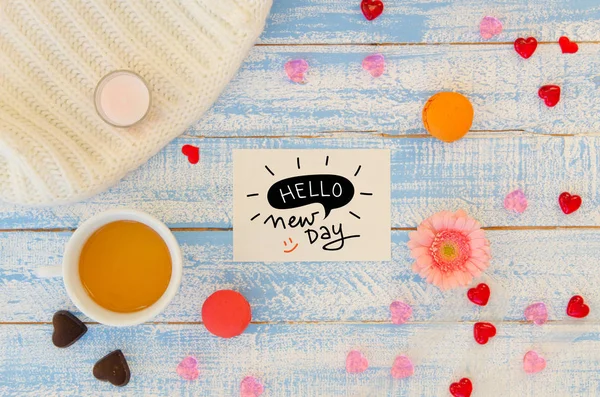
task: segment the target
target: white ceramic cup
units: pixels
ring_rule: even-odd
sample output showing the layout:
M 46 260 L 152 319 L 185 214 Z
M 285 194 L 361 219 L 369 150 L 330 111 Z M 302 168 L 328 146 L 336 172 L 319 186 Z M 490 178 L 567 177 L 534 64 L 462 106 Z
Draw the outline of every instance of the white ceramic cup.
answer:
M 168 227 L 162 222 L 150 215 L 140 211 L 128 209 L 114 209 L 95 215 L 81 224 L 73 234 L 65 247 L 62 270 L 63 281 L 68 295 L 73 302 L 81 312 L 90 318 L 102 324 L 113 326 L 128 326 L 140 324 L 151 319 L 163 311 L 171 301 L 178 291 L 181 281 L 183 264 L 181 251 L 176 239 Z M 82 248 L 91 235 L 100 228 L 109 223 L 122 220 L 139 222 L 148 226 L 158 233 L 166 244 L 170 252 L 172 265 L 171 278 L 167 288 L 161 297 L 152 306 L 136 312 L 124 313 L 113 312 L 97 304 L 86 292 L 79 277 L 79 260 Z

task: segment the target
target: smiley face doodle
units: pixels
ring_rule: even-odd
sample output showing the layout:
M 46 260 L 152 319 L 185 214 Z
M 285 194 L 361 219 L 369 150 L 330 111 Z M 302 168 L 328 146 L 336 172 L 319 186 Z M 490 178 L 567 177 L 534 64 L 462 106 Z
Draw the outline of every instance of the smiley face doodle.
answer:
M 298 246 L 298 243 L 297 243 L 290 249 L 284 249 L 283 253 L 290 253 L 294 251 Z M 291 237 L 287 240 L 289 240 L 290 247 L 293 243 L 293 241 Z M 288 245 L 287 241 L 284 241 L 283 243 L 285 247 L 288 247 Z

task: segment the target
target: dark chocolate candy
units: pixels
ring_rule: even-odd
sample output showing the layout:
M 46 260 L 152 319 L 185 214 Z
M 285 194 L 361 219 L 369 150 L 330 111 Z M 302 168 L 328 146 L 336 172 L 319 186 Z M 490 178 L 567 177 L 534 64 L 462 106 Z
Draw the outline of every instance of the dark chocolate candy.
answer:
M 93 366 L 93 376 L 102 381 L 107 381 L 116 386 L 121 387 L 127 385 L 130 379 L 130 370 L 123 354 L 120 350 L 115 350 L 102 358 Z
M 54 345 L 60 348 L 65 348 L 70 346 L 82 337 L 87 331 L 87 327 L 76 317 L 72 313 L 62 310 L 55 313 L 52 320 L 54 331 L 52 337 L 52 341 Z

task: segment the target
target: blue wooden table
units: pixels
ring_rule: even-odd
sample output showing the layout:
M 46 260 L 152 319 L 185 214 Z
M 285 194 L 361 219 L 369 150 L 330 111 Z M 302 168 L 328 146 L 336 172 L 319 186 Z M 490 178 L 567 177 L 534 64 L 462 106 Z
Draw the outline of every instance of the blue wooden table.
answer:
M 114 188 L 87 201 L 69 206 L 34 209 L 0 204 L 0 396 L 196 395 L 239 396 L 239 383 L 248 374 L 262 379 L 267 396 L 447 396 L 449 384 L 467 375 L 474 382 L 474 396 L 600 396 L 600 190 L 600 6 L 597 0 L 404 0 L 387 0 L 384 15 L 369 23 L 360 13 L 358 0 L 276 0 L 264 34 L 237 75 L 213 108 L 184 134 Z M 232 259 L 232 148 L 390 148 L 392 155 L 392 262 L 296 263 L 235 263 Z M 152 213 L 173 228 L 184 252 L 184 279 L 179 293 L 167 310 L 151 323 L 120 329 L 94 324 L 80 314 L 67 297 L 61 279 L 39 279 L 35 272 L 38 267 L 60 264 L 64 245 L 74 228 L 89 216 L 113 207 L 133 207 Z M 409 269 L 408 234 L 421 221 L 439 210 L 465 209 L 484 224 L 492 245 L 493 263 L 482 279 L 491 286 L 493 298 L 485 309 L 467 302 L 464 289 L 444 292 L 425 283 Z M 423 129 L 419 114 L 426 98 L 441 90 L 460 90 L 472 100 L 476 112 L 472 131 L 458 143 L 445 144 L 429 137 Z M 254 321 L 244 335 L 228 341 L 211 336 L 201 323 L 200 308 L 206 296 L 221 288 L 237 289 L 251 301 Z M 91 368 L 97 359 L 119 347 L 125 353 L 133 374 L 130 384 L 121 390 L 93 379 Z M 89 331 L 82 340 L 68 349 L 56 349 L 51 342 L 51 316 L 59 309 L 69 309 L 88 322 Z M 305 85 L 295 85 L 287 79 L 282 65 L 292 58 L 305 58 L 311 66 Z M 524 307 L 539 300 L 549 306 L 550 321 L 540 328 L 524 321 Z M 413 305 L 413 321 L 401 326 L 391 325 L 388 307 L 397 298 Z M 531 205 L 521 216 L 503 209 L 504 195 L 517 188 L 523 189 Z M 471 334 L 474 321 L 494 321 L 499 335 L 485 346 L 476 345 Z M 181 380 L 174 370 L 179 362 L 190 353 L 198 358 L 201 374 L 196 382 Z M 504 33 L 484 43 L 479 36 L 478 24 L 485 15 L 497 16 L 504 24 Z M 591 307 L 591 315 L 579 321 L 565 316 L 565 306 L 572 295 L 582 294 Z M 398 354 L 408 355 L 416 366 L 414 377 L 394 381 L 389 369 Z M 547 369 L 533 376 L 522 372 L 523 354 L 532 348 L 548 359 Z M 386 72 L 377 80 L 361 69 L 362 58 L 375 52 L 386 56 Z M 369 358 L 370 368 L 362 374 L 347 374 L 344 365 L 347 353 L 356 348 Z M 524 61 L 511 49 L 514 38 L 535 36 L 541 43 L 533 57 Z M 543 84 L 562 85 L 562 101 L 552 110 L 541 104 L 536 91 Z M 582 195 L 583 205 L 577 213 L 565 216 L 556 203 L 562 190 Z M 201 146 L 201 163 L 191 166 L 180 151 L 184 143 Z M 563 34 L 580 43 L 579 53 L 563 56 L 556 41 Z

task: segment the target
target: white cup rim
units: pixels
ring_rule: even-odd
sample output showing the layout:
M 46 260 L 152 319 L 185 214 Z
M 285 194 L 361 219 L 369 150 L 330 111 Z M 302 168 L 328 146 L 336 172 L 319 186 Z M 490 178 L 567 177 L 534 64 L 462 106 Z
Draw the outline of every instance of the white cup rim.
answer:
M 170 229 L 162 222 L 156 218 L 142 211 L 130 209 L 113 209 L 98 214 L 84 221 L 75 231 L 67 243 L 65 248 L 62 268 L 63 280 L 68 296 L 80 311 L 93 320 L 106 325 L 115 326 L 127 326 L 136 325 L 150 320 L 160 313 L 167 307 L 178 291 L 182 276 L 183 261 L 179 244 Z M 151 306 L 139 311 L 127 313 L 120 313 L 111 311 L 97 304 L 84 289 L 79 276 L 79 260 L 82 249 L 85 243 L 93 233 L 106 224 L 123 220 L 140 222 L 150 227 L 159 234 L 168 247 L 171 257 L 172 266 L 171 279 L 163 295 Z

